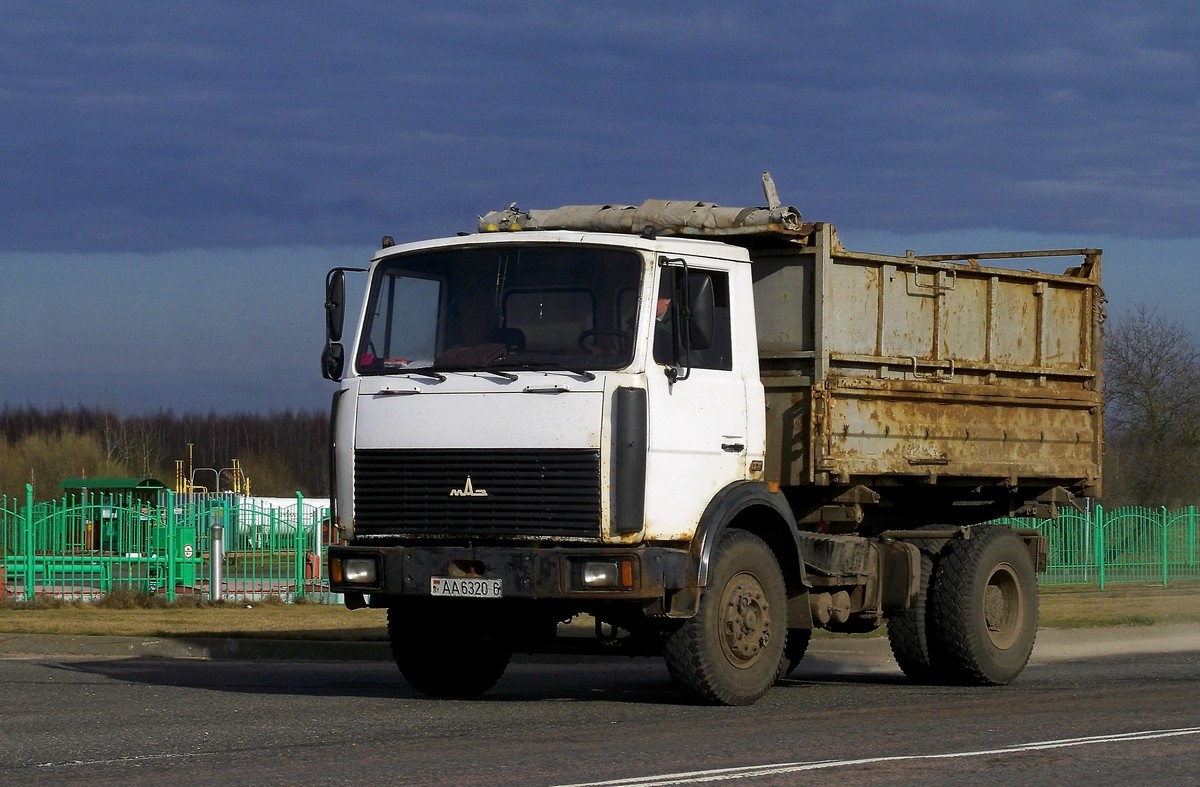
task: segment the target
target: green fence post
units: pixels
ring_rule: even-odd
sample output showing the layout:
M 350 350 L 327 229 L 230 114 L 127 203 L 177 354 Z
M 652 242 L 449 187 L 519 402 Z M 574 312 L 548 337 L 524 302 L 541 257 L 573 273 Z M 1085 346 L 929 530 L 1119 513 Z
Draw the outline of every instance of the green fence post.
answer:
M 1166 506 L 1160 508 L 1162 519 L 1160 527 L 1162 550 L 1162 584 L 1164 588 L 1168 586 L 1169 553 L 1168 544 L 1169 546 L 1168 529 L 1169 516 Z
M 1105 549 L 1104 526 L 1104 510 L 1102 505 L 1097 503 L 1095 507 L 1095 516 L 1093 524 L 1093 530 L 1098 576 L 1099 589 L 1103 590 L 1105 586 Z
M 296 599 L 301 599 L 305 598 L 305 588 L 307 556 L 305 550 L 305 542 L 303 530 L 303 496 L 300 491 L 296 491 L 296 524 L 293 542 L 296 558 L 295 564 L 297 583 Z
M 27 601 L 33 600 L 34 594 L 35 572 L 34 549 L 34 523 L 33 486 L 30 482 L 26 484 L 24 527 L 23 537 L 24 561 L 25 565 L 24 594 Z
M 1188 555 L 1188 566 L 1193 568 L 1196 564 L 1196 510 L 1195 505 L 1189 505 L 1187 513 L 1187 533 Z
M 167 536 L 166 553 L 167 563 L 166 580 L 167 584 L 166 593 L 166 599 L 170 604 L 175 601 L 176 593 L 177 569 L 176 562 L 178 558 L 176 545 L 178 524 L 175 517 L 174 494 L 173 490 L 167 490 L 166 496 L 167 508 L 167 515 L 166 522 Z

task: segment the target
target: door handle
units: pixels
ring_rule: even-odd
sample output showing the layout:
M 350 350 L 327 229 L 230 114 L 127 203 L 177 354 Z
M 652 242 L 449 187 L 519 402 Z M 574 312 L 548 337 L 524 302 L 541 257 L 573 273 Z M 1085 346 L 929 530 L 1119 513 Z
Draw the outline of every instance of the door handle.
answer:
M 731 453 L 740 453 L 745 450 L 745 445 L 741 443 L 723 443 L 721 447 L 723 451 Z

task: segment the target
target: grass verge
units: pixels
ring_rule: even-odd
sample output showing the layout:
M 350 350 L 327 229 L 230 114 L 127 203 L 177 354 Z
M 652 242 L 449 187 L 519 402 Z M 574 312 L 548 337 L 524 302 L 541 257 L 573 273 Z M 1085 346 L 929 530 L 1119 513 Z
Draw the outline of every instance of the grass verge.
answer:
M 1127 585 L 1101 590 L 1092 589 L 1044 588 L 1041 593 L 1040 626 L 1052 628 L 1081 628 L 1110 626 L 1200 623 L 1200 585 L 1189 583 L 1167 587 L 1139 585 Z
M 119 591 L 97 602 L 66 602 L 41 596 L 28 603 L 11 598 L 0 599 L 0 632 L 28 634 L 93 636 L 258 638 L 332 640 L 337 641 L 386 640 L 386 613 L 382 610 L 348 610 L 342 606 L 307 603 L 287 603 L 276 597 L 250 602 L 216 602 L 182 599 L 170 604 L 160 597 Z

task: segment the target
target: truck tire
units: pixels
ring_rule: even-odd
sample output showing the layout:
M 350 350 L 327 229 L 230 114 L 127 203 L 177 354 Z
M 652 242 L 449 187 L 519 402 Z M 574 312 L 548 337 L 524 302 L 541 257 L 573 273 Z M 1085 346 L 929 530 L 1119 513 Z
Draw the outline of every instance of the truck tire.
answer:
M 494 686 L 502 676 L 511 657 L 511 648 L 485 625 L 475 624 L 471 615 L 459 615 L 448 603 L 445 609 L 433 609 L 431 604 L 414 604 L 388 608 L 388 635 L 394 659 L 403 677 L 413 688 L 422 693 L 440 697 L 470 697 L 482 694 Z
M 935 682 L 930 655 L 928 622 L 929 618 L 929 589 L 933 568 L 933 557 L 922 551 L 920 558 L 919 590 L 915 605 L 910 609 L 888 616 L 886 629 L 892 653 L 899 667 L 910 680 L 920 683 Z
M 1038 593 L 1035 570 L 1030 554 L 1022 540 L 1008 528 L 997 526 L 973 528 L 971 539 L 951 541 L 934 572 L 930 593 L 930 650 L 935 667 L 947 682 L 975 685 L 1004 685 L 1020 673 L 1030 657 L 1036 636 L 1038 612 Z
M 723 705 L 749 705 L 762 697 L 777 679 L 787 637 L 786 594 L 782 573 L 774 554 L 761 539 L 745 531 L 731 530 L 724 535 L 713 556 L 709 584 L 702 594 L 697 615 L 676 625 L 664 637 L 663 651 L 668 670 L 678 687 L 693 700 L 706 704 Z
M 790 629 L 787 633 L 787 638 L 776 681 L 781 680 L 791 674 L 798 667 L 806 653 L 812 637 L 812 629 Z

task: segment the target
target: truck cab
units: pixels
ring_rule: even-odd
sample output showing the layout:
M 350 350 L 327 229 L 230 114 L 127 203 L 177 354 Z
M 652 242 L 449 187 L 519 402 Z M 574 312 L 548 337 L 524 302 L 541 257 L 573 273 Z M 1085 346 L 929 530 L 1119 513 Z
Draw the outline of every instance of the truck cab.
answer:
M 591 544 L 689 540 L 705 502 L 727 484 L 761 477 L 764 439 L 761 418 L 749 424 L 746 412 L 762 410 L 763 393 L 757 370 L 748 260 L 743 250 L 700 241 L 623 239 L 551 231 L 458 240 L 434 248 L 425 243 L 392 247 L 375 262 L 362 327 L 340 397 L 354 402 L 337 428 L 353 441 L 352 464 L 357 494 L 339 497 L 339 515 L 355 541 L 435 534 L 500 540 L 536 537 Z M 673 478 L 678 495 L 645 495 L 646 478 Z

